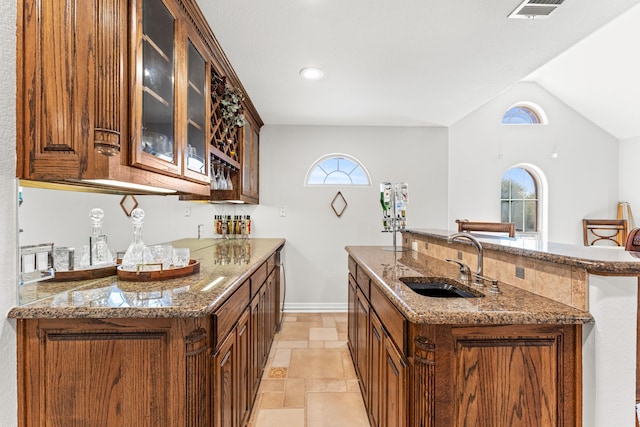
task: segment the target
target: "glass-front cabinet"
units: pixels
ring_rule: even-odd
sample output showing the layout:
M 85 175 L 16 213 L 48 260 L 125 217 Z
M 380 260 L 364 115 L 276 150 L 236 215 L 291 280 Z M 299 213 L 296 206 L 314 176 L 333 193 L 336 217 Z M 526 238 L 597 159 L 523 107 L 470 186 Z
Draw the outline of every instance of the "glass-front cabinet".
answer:
M 188 41 L 187 68 L 187 101 L 186 116 L 187 133 L 186 164 L 184 170 L 184 175 L 197 180 L 209 175 L 208 163 L 208 148 L 206 131 L 207 131 L 206 119 L 208 115 L 208 75 L 208 63 L 201 53 L 205 50 L 197 47 L 196 39 L 190 37 Z
M 205 50 L 198 39 L 192 36 L 177 4 L 170 0 L 139 0 L 135 9 L 139 16 L 137 31 L 134 38 L 139 48 L 134 50 L 133 64 L 136 81 L 132 114 L 132 133 L 135 148 L 132 152 L 134 165 L 166 174 L 184 177 L 196 181 L 209 183 L 208 153 L 205 120 L 208 113 L 206 99 L 207 94 L 206 77 L 210 61 L 204 55 Z

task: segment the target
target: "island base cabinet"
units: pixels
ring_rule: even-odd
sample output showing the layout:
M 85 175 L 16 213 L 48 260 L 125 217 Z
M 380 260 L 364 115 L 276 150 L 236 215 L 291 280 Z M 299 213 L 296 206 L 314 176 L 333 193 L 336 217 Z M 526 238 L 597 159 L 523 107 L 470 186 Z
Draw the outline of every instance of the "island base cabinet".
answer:
M 538 325 L 470 326 L 457 327 L 442 325 L 424 327 L 426 334 L 413 337 L 413 389 L 414 393 L 412 417 L 415 426 L 430 426 L 445 425 L 457 427 L 484 426 L 508 426 L 513 427 L 546 426 L 581 426 L 580 345 L 581 327 L 576 325 Z
M 370 282 L 370 301 L 361 284 L 368 282 L 359 264 L 355 266 L 350 257 L 349 264 L 348 309 L 348 343 L 372 427 L 529 427 L 533 426 L 556 427 L 578 427 L 582 425 L 581 381 L 582 325 L 534 324 L 504 325 L 412 324 L 400 313 L 374 282 Z M 354 269 L 359 279 L 354 279 Z
M 141 426 L 145 425 L 168 426 L 209 426 L 206 398 L 208 394 L 208 377 L 202 373 L 208 362 L 208 343 L 206 323 L 194 320 L 158 319 L 147 320 L 141 319 L 19 319 L 18 324 L 18 364 L 19 426 Z

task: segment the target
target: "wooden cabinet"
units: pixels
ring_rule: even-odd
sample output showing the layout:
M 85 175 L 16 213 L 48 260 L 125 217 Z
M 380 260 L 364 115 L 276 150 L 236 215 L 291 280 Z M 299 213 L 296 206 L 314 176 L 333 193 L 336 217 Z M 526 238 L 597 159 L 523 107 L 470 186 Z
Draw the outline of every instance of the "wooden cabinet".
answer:
M 45 185 L 51 182 L 68 186 L 91 187 L 99 191 L 143 193 L 152 191 L 144 188 L 133 189 L 129 184 L 142 185 L 207 199 L 212 197 L 210 182 L 210 159 L 221 118 L 213 112 L 216 102 L 212 94 L 213 77 L 222 74 L 233 87 L 245 91 L 194 0 L 104 0 L 99 2 L 18 0 L 17 126 L 17 177 L 23 179 L 26 185 Z M 241 162 L 238 158 L 234 177 L 237 192 L 226 197 L 257 203 L 257 138 L 262 121 L 245 92 L 243 102 L 247 116 L 251 117 L 248 161 L 254 170 L 245 190 L 240 184 Z
M 348 284 L 348 318 L 347 341 L 348 346 L 355 361 L 357 358 L 356 353 L 358 347 L 356 343 L 356 328 L 357 324 L 356 317 L 356 289 L 357 285 L 353 276 L 349 275 Z
M 407 400 L 408 388 L 407 390 L 408 365 L 402 353 L 398 350 L 388 334 L 385 334 L 382 356 L 382 363 L 379 388 L 384 391 L 384 398 L 381 405 L 382 421 L 382 426 L 391 427 L 399 427 L 407 425 Z
M 207 374 L 209 353 L 209 337 L 206 319 L 18 319 L 18 425 L 23 426 L 140 426 L 144 425 L 209 426 L 209 378 Z
M 244 424 L 249 417 L 253 399 L 248 388 L 250 343 L 249 324 L 249 309 L 247 308 L 239 318 L 237 324 L 225 338 L 214 357 L 213 366 L 213 399 L 213 407 L 214 427 L 238 427 Z
M 213 182 L 210 194 L 206 199 L 214 201 L 240 201 L 251 204 L 259 204 L 259 151 L 260 129 L 263 124 L 254 108 L 247 104 L 244 108 L 245 125 L 240 128 L 236 128 L 230 136 L 221 135 L 218 133 L 213 136 L 211 151 L 212 164 L 214 177 L 219 174 L 219 170 L 228 175 L 232 183 L 233 189 L 227 189 L 213 188 L 217 186 Z M 203 199 L 198 197 L 182 196 L 186 200 Z M 215 139 L 225 138 L 228 142 L 222 144 Z M 214 101 L 213 108 L 219 108 L 219 103 Z
M 581 346 L 581 325 L 478 325 L 414 324 L 407 321 L 375 283 L 369 281 L 360 265 L 355 266 L 349 259 L 349 295 L 348 334 L 350 348 L 372 427 L 414 426 L 429 427 L 446 426 L 462 427 L 473 426 L 581 426 Z M 369 298 L 363 288 L 370 284 Z
M 240 183 L 241 185 L 240 194 L 244 201 L 257 204 L 259 201 L 259 135 L 260 127 L 252 118 L 248 117 L 243 130 L 242 147 L 241 151 L 242 155 L 242 173 Z
M 126 426 L 239 427 L 247 424 L 273 339 L 276 322 L 277 271 L 268 260 L 210 315 L 197 318 L 79 319 L 17 319 L 18 346 L 18 426 Z M 254 284 L 257 288 L 253 298 L 251 288 Z M 276 253 L 269 260 L 278 258 Z
M 378 317 L 375 313 L 371 313 L 370 318 L 371 338 L 369 350 L 371 359 L 370 370 L 370 386 L 369 390 L 368 403 L 371 425 L 374 427 L 380 427 L 385 424 L 380 424 L 384 418 L 383 408 L 388 395 L 384 386 L 383 363 L 385 350 L 384 346 L 385 336 L 381 323 Z
M 211 60 L 203 42 L 181 9 L 181 5 L 174 0 L 135 0 L 132 7 L 139 19 L 133 29 L 132 75 L 134 79 L 131 110 L 132 162 L 134 166 L 207 184 L 210 182 L 208 157 L 209 152 L 207 119 L 209 115 L 209 79 Z
M 582 426 L 581 415 L 581 329 L 579 325 L 534 325 L 465 326 L 461 325 L 413 326 L 411 334 L 414 345 L 414 382 L 419 386 L 420 394 L 431 398 L 415 401 L 413 416 L 418 425 L 436 426 L 442 423 L 458 427 L 473 425 L 546 426 Z
M 359 287 L 356 291 L 356 346 L 357 348 L 355 368 L 360 380 L 360 385 L 364 396 L 367 396 L 369 383 L 369 372 L 370 368 L 369 361 L 370 357 L 369 342 L 369 304 Z

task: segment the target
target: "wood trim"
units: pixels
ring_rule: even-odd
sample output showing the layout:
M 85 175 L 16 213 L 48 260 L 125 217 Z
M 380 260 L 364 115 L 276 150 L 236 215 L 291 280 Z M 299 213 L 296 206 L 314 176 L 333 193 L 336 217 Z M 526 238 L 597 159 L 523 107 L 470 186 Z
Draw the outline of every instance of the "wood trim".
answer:
M 414 345 L 415 351 L 413 361 L 414 365 L 412 383 L 413 381 L 413 394 L 411 403 L 413 407 L 413 419 L 416 425 L 424 427 L 436 427 L 435 406 L 435 372 L 436 374 L 435 344 L 430 342 L 426 337 L 418 337 L 414 341 Z
M 96 24 L 97 32 L 96 37 L 95 90 L 94 146 L 101 154 L 114 155 L 120 152 L 121 140 L 122 114 L 124 93 L 122 93 L 125 79 L 124 74 L 124 61 L 123 54 L 126 50 L 126 37 L 124 32 L 127 27 L 126 23 L 127 13 L 122 1 L 118 0 L 98 0 L 97 5 Z

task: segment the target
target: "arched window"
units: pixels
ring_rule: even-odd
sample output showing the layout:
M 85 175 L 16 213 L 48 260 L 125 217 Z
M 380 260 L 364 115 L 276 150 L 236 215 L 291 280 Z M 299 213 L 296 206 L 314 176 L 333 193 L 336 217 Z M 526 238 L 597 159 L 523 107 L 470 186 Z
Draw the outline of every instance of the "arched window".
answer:
M 538 178 L 524 167 L 513 167 L 506 172 L 503 176 L 501 184 L 501 222 L 514 222 L 517 233 L 536 234 L 540 231 L 540 186 Z
M 308 170 L 305 180 L 305 185 L 312 186 L 371 186 L 371 180 L 368 172 L 362 163 L 353 157 L 345 154 L 330 154 L 322 157 L 315 162 Z
M 510 107 L 504 114 L 502 120 L 501 124 L 523 124 L 527 125 L 540 124 L 546 124 L 547 122 L 546 116 L 543 110 L 535 104 L 527 102 L 520 102 Z

